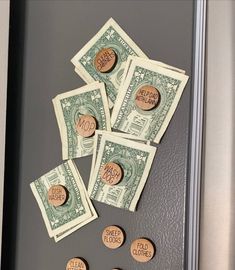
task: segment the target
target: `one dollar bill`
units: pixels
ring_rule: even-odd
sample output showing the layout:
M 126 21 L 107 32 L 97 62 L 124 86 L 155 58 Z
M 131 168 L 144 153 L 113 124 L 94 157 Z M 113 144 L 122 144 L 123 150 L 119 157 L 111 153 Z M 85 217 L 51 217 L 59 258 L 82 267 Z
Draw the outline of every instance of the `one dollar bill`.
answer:
M 114 20 L 115 19 L 110 18 L 94 37 L 73 57 L 71 61 L 75 65 L 75 70 L 85 82 L 90 83 L 94 81 L 100 81 L 105 83 L 108 97 L 110 102 L 110 108 L 114 104 L 117 94 L 122 78 L 126 62 L 129 55 L 147 57 L 142 51 L 135 43 Z M 116 53 L 117 59 L 115 66 L 110 72 L 103 73 L 97 70 L 94 62 L 97 54 L 100 50 L 110 48 Z
M 83 181 L 73 161 L 69 160 L 50 171 L 30 184 L 32 191 L 40 209 L 49 235 L 50 237 L 54 237 L 57 242 L 69 234 L 97 217 L 95 210 L 92 205 L 83 183 Z M 48 202 L 48 190 L 54 185 L 62 185 L 68 190 L 68 198 L 64 205 L 55 207 Z
M 148 145 L 144 145 L 141 143 L 118 137 L 107 134 L 104 134 L 101 139 L 99 150 L 93 174 L 92 175 L 90 191 L 89 192 L 90 198 L 107 204 L 113 206 L 131 211 L 135 211 L 137 203 L 147 180 L 152 163 L 155 155 L 156 149 L 155 147 Z M 102 181 L 100 173 L 102 167 L 109 162 L 113 162 L 118 164 L 122 168 L 123 176 L 121 182 L 114 186 L 107 185 Z
M 91 214 L 88 218 L 74 226 L 54 236 L 55 243 L 61 240 L 72 233 L 86 225 L 94 220 L 98 218 L 98 215 L 90 199 L 87 191 L 83 181 L 81 181 L 82 188 L 83 188 L 89 209 Z M 78 171 L 78 170 L 75 166 L 75 169 L 80 177 L 81 177 L 79 172 Z
M 61 138 L 62 146 L 62 154 L 63 160 L 76 158 L 84 156 L 91 155 L 93 151 L 93 144 L 94 140 L 93 136 L 89 137 L 84 137 L 80 135 L 77 131 L 76 126 L 79 120 L 82 115 L 91 115 L 96 119 L 97 123 L 98 129 L 103 130 L 111 130 L 110 123 L 110 116 L 105 88 L 103 83 L 96 82 L 80 88 L 64 93 L 58 95 L 53 99 L 53 103 L 57 121 L 58 123 Z
M 132 134 L 140 138 L 150 140 L 159 143 L 176 109 L 184 89 L 188 80 L 188 76 L 184 74 L 184 71 L 156 61 L 136 57 L 130 59 L 126 67 L 125 73 L 117 98 L 113 111 L 111 120 L 111 124 L 113 128 Z M 152 86 L 158 90 L 160 95 L 160 101 L 159 105 L 151 110 L 144 111 L 137 107 L 135 101 L 137 90 L 146 85 Z
M 141 139 L 133 135 L 125 133 L 115 132 L 101 130 L 97 130 L 95 133 L 94 140 L 94 147 L 93 151 L 91 167 L 90 174 L 88 189 L 88 193 L 90 194 L 91 193 L 91 189 L 93 185 L 92 181 L 92 177 L 93 173 L 100 147 L 100 143 L 102 138 L 104 134 L 112 136 L 117 137 L 128 139 L 130 140 L 139 142 L 145 144 L 150 145 L 150 141 Z

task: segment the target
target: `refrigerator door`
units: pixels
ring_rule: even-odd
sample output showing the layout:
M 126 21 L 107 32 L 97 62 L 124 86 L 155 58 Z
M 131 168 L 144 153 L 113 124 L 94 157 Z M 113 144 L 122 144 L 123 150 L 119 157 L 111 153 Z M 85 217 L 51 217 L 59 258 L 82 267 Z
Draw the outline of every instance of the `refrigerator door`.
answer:
M 91 270 L 119 268 L 123 270 L 131 269 L 166 270 L 196 270 L 198 265 L 197 254 L 198 247 L 200 174 L 203 108 L 204 49 L 205 31 L 205 1 L 135 1 L 23 1 L 12 1 L 11 8 L 10 47 L 7 122 L 3 236 L 2 269 L 18 270 L 65 269 L 66 262 L 72 257 L 83 257 L 88 261 Z M 150 58 L 184 69 L 190 78 L 176 111 L 158 148 L 155 160 L 136 213 L 121 210 L 93 201 L 99 215 L 98 219 L 57 243 L 49 238 L 39 210 L 29 186 L 31 182 L 61 163 L 61 142 L 51 100 L 58 94 L 85 85 L 84 81 L 76 74 L 70 60 L 94 35 L 111 16 L 116 20 Z M 146 264 L 136 263 L 130 255 L 130 245 L 133 239 L 146 236 L 156 244 L 156 254 L 153 260 Z M 114 252 L 109 250 L 102 244 L 101 235 L 104 228 L 109 225 L 119 225 L 125 230 L 127 238 L 124 246 Z M 75 160 L 87 187 L 90 172 L 91 156 Z

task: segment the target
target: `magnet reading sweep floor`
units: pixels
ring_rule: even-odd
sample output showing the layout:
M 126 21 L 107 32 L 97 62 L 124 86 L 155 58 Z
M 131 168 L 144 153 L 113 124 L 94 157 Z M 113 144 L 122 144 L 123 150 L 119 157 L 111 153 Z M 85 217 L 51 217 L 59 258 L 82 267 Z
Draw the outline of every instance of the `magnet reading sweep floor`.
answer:
M 98 216 L 92 204 L 91 199 L 125 210 L 136 211 L 137 205 L 147 180 L 157 148 L 149 143 L 159 143 L 175 111 L 188 79 L 184 71 L 160 62 L 147 59 L 147 57 L 113 19 L 109 19 L 97 34 L 80 50 L 72 60 L 76 71 L 88 84 L 80 88 L 57 95 L 53 100 L 54 108 L 62 143 L 62 159 L 67 161 L 31 183 L 31 188 L 40 209 L 50 237 L 54 237 L 56 242 L 60 240 L 96 219 Z M 130 249 L 132 257 L 139 262 L 147 262 L 152 259 L 155 253 L 154 244 L 146 238 L 138 238 L 132 242 Z M 123 245 L 125 238 L 124 232 L 120 227 L 106 224 L 108 227 L 104 229 L 102 238 L 105 246 L 111 249 L 116 249 Z M 82 178 L 75 164 L 71 159 L 83 157 L 93 154 L 89 183 L 87 192 Z M 69 260 L 65 269 L 88 269 L 89 258 L 86 258 L 87 262 L 81 258 L 77 257 Z M 112 132 L 110 127 L 126 133 Z M 112 116 L 108 109 L 113 107 Z M 115 215 L 115 207 L 112 211 Z

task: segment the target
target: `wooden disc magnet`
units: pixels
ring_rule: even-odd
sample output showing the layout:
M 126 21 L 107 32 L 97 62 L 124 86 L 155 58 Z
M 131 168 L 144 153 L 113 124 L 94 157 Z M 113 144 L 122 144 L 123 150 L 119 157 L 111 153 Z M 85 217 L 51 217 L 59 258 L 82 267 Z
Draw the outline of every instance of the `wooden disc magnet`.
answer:
M 64 186 L 60 185 L 52 185 L 48 191 L 48 202 L 52 205 L 56 207 L 59 206 L 63 205 L 66 202 L 68 194 L 67 190 Z
M 144 238 L 141 238 L 134 240 L 131 245 L 130 252 L 131 250 L 131 254 L 134 259 L 139 262 L 147 262 L 151 260 L 153 258 L 155 251 L 154 244 L 153 246 L 152 242 Z
M 125 239 L 124 231 L 119 227 L 114 225 L 110 226 L 109 226 L 104 229 L 102 235 L 102 240 L 105 246 L 111 249 L 116 249 L 120 247 L 124 243 Z
M 109 163 L 104 164 L 101 169 L 100 172 L 101 180 L 106 184 L 110 185 L 114 185 L 118 184 L 121 180 L 123 176 L 123 172 L 121 167 L 116 163 L 112 162 L 107 162 Z
M 93 116 L 89 115 L 81 115 L 78 120 L 76 125 L 76 129 L 79 135 L 81 135 L 83 137 L 89 137 L 93 135 L 96 129 L 97 125 L 96 120 Z
M 66 270 L 87 270 L 87 263 L 84 259 L 78 258 L 73 258 L 69 260 L 66 266 Z
M 114 67 L 115 65 L 117 60 L 117 56 L 115 52 L 112 48 L 103 48 L 97 53 L 94 61 L 95 67 L 99 72 L 104 73 L 111 71 Z
M 154 87 L 150 85 L 146 85 L 139 88 L 140 89 L 136 92 L 135 101 L 136 105 L 141 109 L 146 111 L 154 108 L 159 104 L 160 98 L 160 94 L 158 90 Z

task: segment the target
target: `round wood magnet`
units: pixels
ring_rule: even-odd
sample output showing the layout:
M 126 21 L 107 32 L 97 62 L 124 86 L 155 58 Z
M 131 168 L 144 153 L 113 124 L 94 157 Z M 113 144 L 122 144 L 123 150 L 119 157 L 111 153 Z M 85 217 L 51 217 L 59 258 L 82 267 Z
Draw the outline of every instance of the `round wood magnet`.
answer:
M 141 238 L 134 240 L 131 245 L 130 252 L 131 250 L 131 254 L 134 259 L 139 262 L 147 262 L 151 260 L 153 258 L 155 251 L 154 244 L 153 246 L 152 242 L 144 238 Z
M 104 229 L 102 235 L 102 240 L 105 246 L 111 249 L 116 249 L 120 247 L 124 243 L 125 239 L 124 231 L 119 227 L 114 225 L 110 226 L 109 226 Z
M 89 115 L 81 115 L 78 120 L 76 125 L 76 129 L 79 135 L 81 135 L 83 137 L 89 137 L 93 135 L 95 131 L 97 126 L 96 121 L 96 120 L 93 116 Z
M 66 202 L 68 194 L 67 190 L 64 186 L 60 185 L 54 185 L 50 187 L 48 191 L 48 202 L 52 205 L 56 207 L 59 206 L 63 205 Z
M 136 105 L 141 109 L 146 111 L 154 108 L 159 104 L 160 98 L 160 94 L 158 90 L 154 87 L 150 85 L 146 85 L 139 88 L 140 89 L 136 92 L 135 101 Z
M 107 162 L 109 163 L 104 164 L 101 169 L 100 172 L 101 180 L 106 184 L 110 185 L 114 185 L 118 184 L 121 180 L 123 176 L 123 172 L 121 167 L 116 163 L 112 162 Z
M 84 259 L 78 258 L 73 258 L 69 260 L 66 266 L 66 270 L 85 270 L 89 269 L 87 267 L 87 263 Z
M 114 67 L 116 63 L 117 59 L 117 56 L 115 52 L 112 48 L 103 48 L 96 54 L 95 61 L 94 60 L 95 67 L 99 72 L 104 73 L 111 71 Z

